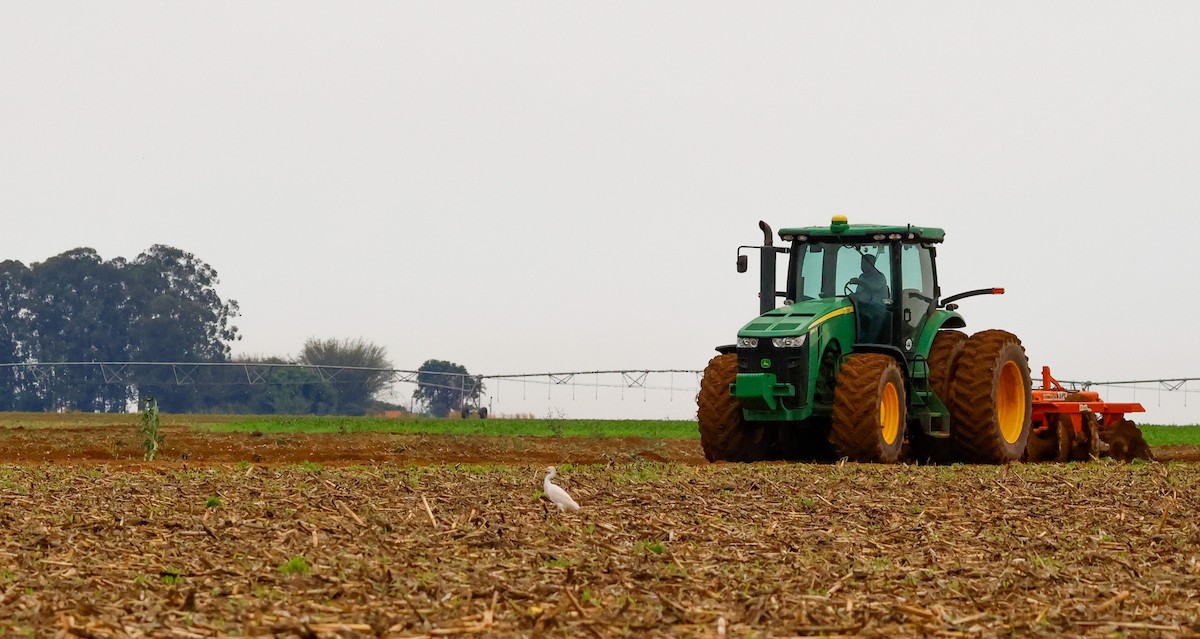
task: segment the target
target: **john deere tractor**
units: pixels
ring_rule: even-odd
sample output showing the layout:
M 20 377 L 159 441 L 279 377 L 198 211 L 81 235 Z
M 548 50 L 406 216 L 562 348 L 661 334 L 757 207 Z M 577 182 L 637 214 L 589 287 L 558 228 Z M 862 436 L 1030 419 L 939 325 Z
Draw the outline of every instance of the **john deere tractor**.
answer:
M 702 447 L 709 461 L 823 458 L 889 463 L 919 456 L 997 464 L 1021 458 L 1031 433 L 1032 398 L 1029 367 L 1022 344 L 1016 336 L 1003 330 L 986 330 L 967 336 L 955 301 L 976 295 L 1004 293 L 1002 288 L 977 289 L 942 298 L 937 278 L 935 246 L 945 239 L 942 228 L 850 224 L 844 216 L 835 216 L 829 226 L 781 229 L 782 246 L 774 246 L 771 228 L 763 221 L 764 245 L 738 248 L 738 271 L 747 271 L 746 249 L 758 249 L 761 263 L 760 315 L 738 330 L 736 344 L 721 347 L 704 372 L 698 397 L 698 416 Z M 777 290 L 776 267 L 779 254 L 789 255 L 784 291 Z

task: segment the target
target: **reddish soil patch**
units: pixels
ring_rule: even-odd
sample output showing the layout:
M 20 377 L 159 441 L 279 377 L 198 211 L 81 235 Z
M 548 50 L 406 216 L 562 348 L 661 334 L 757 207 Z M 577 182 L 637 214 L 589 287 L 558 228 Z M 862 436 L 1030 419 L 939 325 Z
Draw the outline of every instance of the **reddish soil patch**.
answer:
M 1200 462 L 1200 446 L 1194 445 L 1175 445 L 1169 446 L 1152 447 L 1152 452 L 1156 461 L 1167 462 L 1171 461 L 1182 462 Z
M 698 464 L 705 462 L 698 440 L 654 440 L 638 438 L 448 436 L 377 433 L 332 434 L 268 433 L 216 433 L 184 427 L 163 427 L 164 440 L 156 462 L 221 463 L 252 462 L 262 464 L 290 464 L 308 461 L 328 465 L 348 465 L 374 463 L 456 464 L 539 464 L 627 462 L 637 460 Z M 62 428 L 20 428 L 0 429 L 0 462 L 37 463 L 139 462 L 143 459 L 142 438 L 136 427 L 110 425 Z

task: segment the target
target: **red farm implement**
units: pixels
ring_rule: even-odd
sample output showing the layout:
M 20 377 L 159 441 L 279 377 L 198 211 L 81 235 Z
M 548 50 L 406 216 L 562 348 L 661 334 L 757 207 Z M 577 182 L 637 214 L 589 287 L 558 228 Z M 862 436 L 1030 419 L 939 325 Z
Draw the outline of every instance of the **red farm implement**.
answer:
M 1033 398 L 1032 429 L 1025 456 L 1027 461 L 1052 461 L 1087 460 L 1106 456 L 1127 461 L 1138 458 L 1152 459 L 1150 449 L 1135 423 L 1126 418 L 1127 413 L 1144 412 L 1144 407 L 1139 403 L 1106 402 L 1094 391 L 1067 388 L 1052 376 L 1049 367 L 1042 367 L 1042 387 L 1032 389 Z

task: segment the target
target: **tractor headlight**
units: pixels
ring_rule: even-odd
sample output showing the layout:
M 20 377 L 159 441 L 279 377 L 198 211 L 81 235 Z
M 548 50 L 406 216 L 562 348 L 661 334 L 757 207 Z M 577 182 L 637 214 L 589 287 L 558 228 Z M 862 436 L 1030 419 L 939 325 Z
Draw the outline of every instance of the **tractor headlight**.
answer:
M 742 348 L 756 348 L 758 345 L 758 338 L 750 337 L 739 337 L 737 340 L 737 347 Z
M 774 338 L 772 340 L 772 345 L 777 348 L 795 348 L 802 347 L 806 341 L 807 333 L 797 336 Z

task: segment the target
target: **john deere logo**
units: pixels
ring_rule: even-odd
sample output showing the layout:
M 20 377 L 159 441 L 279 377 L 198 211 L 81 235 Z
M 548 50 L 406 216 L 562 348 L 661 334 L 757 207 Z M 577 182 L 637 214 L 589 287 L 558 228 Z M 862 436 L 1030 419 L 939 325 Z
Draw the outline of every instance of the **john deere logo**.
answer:
M 772 363 L 769 358 L 763 358 L 760 362 L 761 368 L 765 369 L 769 369 Z

